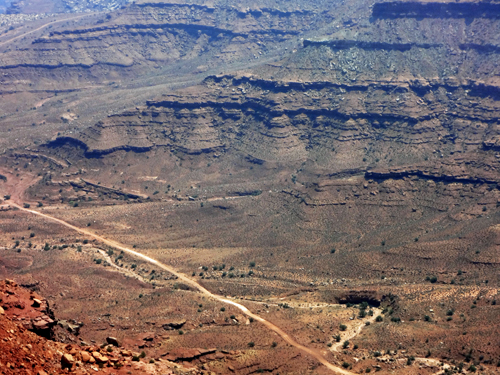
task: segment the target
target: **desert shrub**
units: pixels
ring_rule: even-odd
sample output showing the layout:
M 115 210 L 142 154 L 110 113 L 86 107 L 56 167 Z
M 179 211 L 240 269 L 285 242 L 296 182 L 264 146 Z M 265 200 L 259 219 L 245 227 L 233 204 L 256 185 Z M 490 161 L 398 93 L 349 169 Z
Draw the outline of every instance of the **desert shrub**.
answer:
M 136 355 L 132 357 L 132 361 L 139 361 L 140 360 L 139 356 Z
M 31 238 L 35 237 L 35 233 L 33 232 L 30 233 L 30 238 Z
M 383 317 L 380 315 L 378 315 L 375 320 L 377 322 L 382 322 L 383 321 Z
M 274 348 L 277 347 L 278 343 L 277 342 L 273 342 L 271 346 Z
M 342 367 L 346 368 L 346 369 L 350 367 L 350 364 L 347 362 L 343 362 Z
M 180 330 L 178 331 L 179 335 L 183 335 L 184 333 L 184 331 L 182 330 Z
M 254 268 L 256 264 L 255 261 L 251 261 L 253 262 L 250 262 L 249 266 L 253 268 L 253 266 Z
M 431 320 L 430 316 L 426 315 L 425 314 L 424 319 L 426 322 L 430 322 Z
M 340 335 L 336 335 L 332 337 L 334 338 L 336 342 L 340 342 L 341 338 L 341 336 Z
M 349 342 L 347 339 L 345 342 L 344 340 L 343 347 L 344 349 L 348 348 L 349 344 Z
M 253 348 L 255 345 L 255 343 L 253 342 L 249 342 L 248 345 L 248 347 Z
M 346 331 L 347 327 L 346 325 L 342 324 L 340 324 L 339 329 L 342 331 Z
M 222 312 L 224 312 L 226 310 L 225 307 L 221 307 L 220 310 Z
M 26 203 L 25 204 L 24 202 L 23 207 L 27 209 L 30 208 L 30 204 Z
M 139 356 L 141 358 L 145 358 L 146 354 L 144 351 L 142 351 Z

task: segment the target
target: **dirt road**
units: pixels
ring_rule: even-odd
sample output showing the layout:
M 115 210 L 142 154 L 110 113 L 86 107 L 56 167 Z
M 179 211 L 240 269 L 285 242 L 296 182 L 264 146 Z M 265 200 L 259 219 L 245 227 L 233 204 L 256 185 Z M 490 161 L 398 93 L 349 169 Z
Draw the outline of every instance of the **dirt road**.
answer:
M 55 21 L 49 22 L 41 26 L 36 29 L 23 33 L 17 36 L 5 41 L 0 43 L 0 46 L 11 43 L 12 42 L 16 40 L 46 28 L 51 25 L 63 22 L 68 21 L 79 19 L 85 17 L 89 17 L 87 16 L 95 14 L 93 13 L 88 13 L 83 15 L 82 15 L 63 19 Z
M 284 341 L 314 358 L 334 373 L 348 375 L 354 375 L 355 373 L 334 365 L 327 361 L 321 354 L 310 348 L 303 346 L 297 342 L 284 331 L 272 323 L 253 313 L 246 307 L 236 302 L 221 296 L 212 293 L 192 279 L 170 267 L 152 258 L 131 249 L 118 242 L 103 237 L 95 234 L 85 229 L 77 227 L 62 220 L 35 210 L 27 209 L 11 201 L 10 205 L 16 207 L 20 210 L 39 216 L 51 221 L 56 222 L 71 229 L 96 239 L 101 242 L 116 249 L 140 258 L 165 270 L 171 273 L 187 284 L 191 286 L 207 296 L 224 303 L 232 305 L 240 310 L 249 317 L 264 324 L 267 328 L 278 334 Z

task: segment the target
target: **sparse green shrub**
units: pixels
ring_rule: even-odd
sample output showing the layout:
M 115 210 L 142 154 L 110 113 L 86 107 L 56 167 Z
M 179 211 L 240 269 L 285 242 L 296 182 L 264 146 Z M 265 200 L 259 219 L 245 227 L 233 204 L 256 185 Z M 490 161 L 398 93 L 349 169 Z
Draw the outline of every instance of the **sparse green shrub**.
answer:
M 146 354 L 144 351 L 142 351 L 139 356 L 141 358 L 145 358 Z
M 347 327 L 346 325 L 342 324 L 340 324 L 339 329 L 342 331 L 346 331 Z
M 345 342 L 344 340 L 343 347 L 344 349 L 348 348 L 349 344 L 349 342 L 347 339 Z
M 220 310 L 222 312 L 223 312 L 227 309 L 225 307 L 221 307 Z
M 347 362 L 343 362 L 342 367 L 346 368 L 346 369 L 350 367 L 350 364 Z
M 382 322 L 383 321 L 383 317 L 380 315 L 378 315 L 375 320 L 377 322 Z
M 253 348 L 255 345 L 255 343 L 253 342 L 249 342 L 248 345 L 248 347 Z

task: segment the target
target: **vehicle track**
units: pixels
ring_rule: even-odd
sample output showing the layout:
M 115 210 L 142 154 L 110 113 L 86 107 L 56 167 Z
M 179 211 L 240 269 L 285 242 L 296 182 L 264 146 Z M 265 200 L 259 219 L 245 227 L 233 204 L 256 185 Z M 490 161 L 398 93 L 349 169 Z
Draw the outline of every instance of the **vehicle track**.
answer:
M 171 267 L 160 262 L 155 259 L 128 248 L 119 242 L 105 238 L 85 229 L 77 227 L 62 220 L 35 210 L 25 208 L 13 202 L 9 204 L 23 211 L 42 217 L 46 219 L 60 224 L 80 233 L 94 238 L 103 243 L 116 249 L 142 259 L 173 274 L 186 283 L 205 295 L 226 304 L 232 305 L 240 310 L 246 315 L 263 324 L 269 329 L 278 334 L 285 342 L 316 359 L 319 362 L 333 372 L 338 374 L 349 375 L 354 375 L 355 373 L 334 365 L 329 362 L 319 353 L 312 349 L 302 345 L 297 342 L 279 327 L 252 312 L 245 306 L 219 295 L 213 293 L 185 275 L 177 271 Z

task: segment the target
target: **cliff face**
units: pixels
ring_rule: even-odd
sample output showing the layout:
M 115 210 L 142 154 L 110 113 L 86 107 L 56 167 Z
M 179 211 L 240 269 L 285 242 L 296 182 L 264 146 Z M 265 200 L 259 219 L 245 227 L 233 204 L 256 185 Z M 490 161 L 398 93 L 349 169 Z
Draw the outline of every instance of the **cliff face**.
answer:
M 45 79 L 57 80 L 60 74 L 82 81 L 99 82 L 121 77 L 133 77 L 155 74 L 173 64 L 178 63 L 177 69 L 182 73 L 206 70 L 239 60 L 256 60 L 276 54 L 276 45 L 296 37 L 300 33 L 315 29 L 326 22 L 331 21 L 331 17 L 314 11 L 295 10 L 285 11 L 269 8 L 263 8 L 255 10 L 222 6 L 213 6 L 164 2 L 150 3 L 142 2 L 102 18 L 95 26 L 72 28 L 67 27 L 56 30 L 33 41 L 31 45 L 4 53 L 0 58 L 0 71 L 13 79 L 21 76 L 35 84 Z

